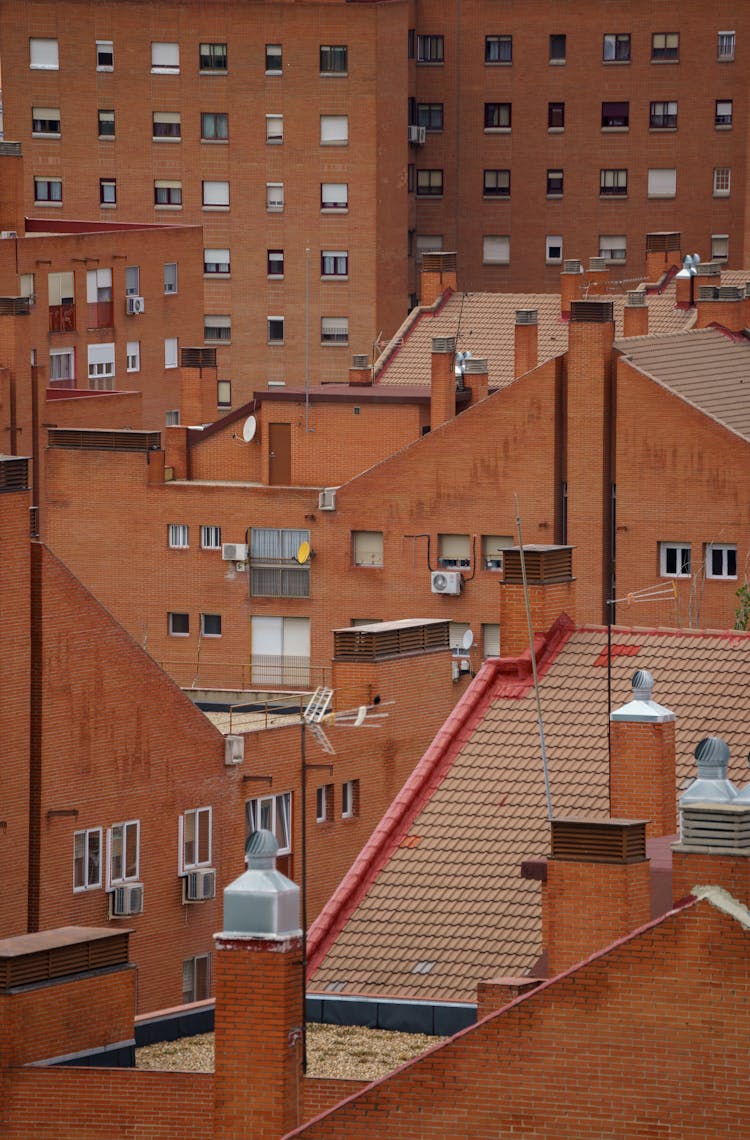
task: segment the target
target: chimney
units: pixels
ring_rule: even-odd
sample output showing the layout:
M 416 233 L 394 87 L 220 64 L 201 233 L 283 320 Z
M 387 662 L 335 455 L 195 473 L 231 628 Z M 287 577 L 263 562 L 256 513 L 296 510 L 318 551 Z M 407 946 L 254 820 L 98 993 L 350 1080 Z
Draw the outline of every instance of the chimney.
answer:
M 216 348 L 183 348 L 180 354 L 180 419 L 186 424 L 203 424 L 211 422 L 216 419 L 217 382 Z
M 464 360 L 464 388 L 469 390 L 471 394 L 471 406 L 487 397 L 488 393 L 488 358 L 478 358 L 470 357 Z
M 681 241 L 681 234 L 677 232 L 655 232 L 646 235 L 646 279 L 649 283 L 658 281 L 674 266 L 680 266 L 682 261 L 680 253 Z
M 335 629 L 331 676 L 339 707 L 368 705 L 398 693 L 402 687 L 413 685 L 418 693 L 435 688 L 435 676 L 444 676 L 446 686 L 451 687 L 451 651 L 448 619 L 404 619 Z
M 627 300 L 623 310 L 623 337 L 647 336 L 649 329 L 649 311 L 646 302 L 646 294 L 642 290 L 627 291 Z
M 21 142 L 0 142 L 0 230 L 15 231 L 23 238 L 25 229 L 24 186 L 24 171 Z
M 443 423 L 456 416 L 456 389 L 455 360 L 456 342 L 455 337 L 437 337 L 432 339 L 430 427 L 434 430 Z
M 575 621 L 576 604 L 575 592 L 576 586 L 572 573 L 572 546 L 530 545 L 523 548 L 533 633 L 546 632 L 563 612 Z M 503 552 L 503 580 L 501 584 L 500 607 L 501 655 L 517 657 L 529 648 L 528 630 L 520 547 L 512 547 Z
M 649 921 L 651 916 L 649 862 L 647 858 L 645 821 L 637 820 L 559 818 L 551 820 L 551 851 L 542 885 L 542 941 L 549 958 L 548 975 L 553 977 Z
M 610 274 L 606 258 L 597 256 L 589 258 L 589 267 L 586 275 L 586 279 L 589 295 L 603 294 L 607 292 L 610 279 Z
M 372 386 L 373 382 L 372 369 L 370 365 L 369 357 L 365 354 L 356 354 L 352 356 L 352 362 L 349 371 L 349 385 L 357 387 Z
M 420 304 L 424 307 L 430 307 L 434 305 L 448 288 L 454 292 L 457 288 L 456 263 L 456 252 L 423 252 L 420 287 Z
M 560 291 L 561 315 L 566 320 L 570 315 L 570 307 L 573 300 L 582 299 L 584 288 L 583 264 L 578 260 L 569 259 L 563 262 L 563 268 L 560 278 Z
M 183 480 L 188 478 L 189 457 L 188 426 L 176 425 L 167 427 L 164 434 L 165 458 L 165 478 Z
M 718 324 L 733 332 L 742 332 L 746 323 L 746 305 L 745 286 L 705 286 L 700 278 L 695 278 L 698 287 L 696 330 L 714 324 Z
M 632 700 L 610 714 L 610 815 L 621 818 L 644 818 L 648 821 L 646 830 L 648 838 L 676 835 L 677 821 L 675 797 L 675 714 L 652 699 L 654 680 L 648 670 L 638 670 L 632 677 Z
M 538 360 L 538 310 L 516 310 L 515 319 L 514 346 L 514 378 L 520 377 L 537 366 Z
M 257 1140 L 276 1140 L 300 1124 L 299 1102 L 303 1060 L 304 992 L 299 887 L 275 869 L 278 843 L 272 833 L 261 829 L 249 836 L 246 852 L 247 870 L 224 890 L 224 931 L 216 936 L 215 1074 L 214 1079 L 214 1140 L 242 1140 L 251 1135 Z

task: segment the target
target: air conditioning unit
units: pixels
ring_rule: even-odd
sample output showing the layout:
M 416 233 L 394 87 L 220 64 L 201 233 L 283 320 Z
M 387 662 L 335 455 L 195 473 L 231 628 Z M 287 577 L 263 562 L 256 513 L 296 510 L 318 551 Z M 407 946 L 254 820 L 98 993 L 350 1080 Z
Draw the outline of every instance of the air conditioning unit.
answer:
M 222 558 L 224 561 L 245 562 L 248 556 L 248 548 L 247 544 L 222 543 Z
M 244 737 L 237 735 L 227 735 L 225 738 L 225 765 L 230 766 L 238 765 L 242 763 L 244 759 Z
M 111 917 L 125 917 L 137 915 L 143 913 L 143 885 L 139 883 L 126 883 L 115 887 L 110 896 Z
M 461 593 L 462 585 L 462 575 L 457 571 L 431 571 L 431 591 L 436 594 L 457 595 Z
M 416 145 L 418 143 L 419 131 L 419 127 L 415 125 L 408 125 L 408 143 Z
M 319 510 L 326 511 L 335 511 L 336 507 L 336 488 L 328 488 L 323 490 L 319 494 Z
M 187 873 L 183 880 L 184 902 L 198 902 L 213 899 L 216 895 L 216 871 L 212 868 L 199 868 Z
M 426 126 L 417 126 L 417 143 L 420 145 L 424 145 L 426 141 Z
M 143 313 L 145 309 L 145 302 L 143 296 L 132 295 L 126 296 L 126 311 L 127 315 L 138 315 Z

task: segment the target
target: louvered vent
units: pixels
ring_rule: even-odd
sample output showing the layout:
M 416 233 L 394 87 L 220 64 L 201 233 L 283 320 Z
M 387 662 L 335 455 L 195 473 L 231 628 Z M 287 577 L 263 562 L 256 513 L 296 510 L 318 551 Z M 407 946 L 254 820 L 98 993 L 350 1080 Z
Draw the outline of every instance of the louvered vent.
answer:
M 750 281 L 749 281 L 745 283 L 745 296 L 746 298 L 750 297 Z
M 596 821 L 580 819 L 556 819 L 551 822 L 551 856 L 555 859 L 566 861 L 624 864 L 645 860 L 646 856 L 646 821 L 630 821 L 608 820 Z
M 432 339 L 432 353 L 439 354 L 446 354 L 455 353 L 456 349 L 456 337 L 436 337 Z
M 686 805 L 681 809 L 681 845 L 703 849 L 710 848 L 750 851 L 750 804 L 724 804 L 707 803 Z
M 571 314 L 570 318 L 571 322 L 604 323 L 613 322 L 613 302 L 605 301 L 597 301 L 579 300 L 571 302 Z
M 527 582 L 534 585 L 550 584 L 572 580 L 572 547 L 548 547 L 533 546 L 524 548 Z M 511 584 L 522 584 L 521 552 L 518 546 L 503 550 L 504 574 L 504 582 Z
M 1 457 L 0 462 L 0 493 L 10 491 L 27 490 L 29 486 L 28 477 L 28 458 L 15 458 Z
M 180 354 L 181 366 L 188 368 L 211 368 L 216 367 L 216 348 L 182 348 Z
M 432 251 L 434 252 L 424 252 L 422 256 L 422 268 L 423 272 L 448 272 L 456 270 L 456 252 Z
M 646 307 L 646 296 L 645 292 L 637 290 L 627 292 L 627 303 L 628 307 Z
M 516 325 L 538 325 L 538 310 L 532 309 L 523 309 L 521 310 L 516 310 L 515 317 L 515 321 Z
M 28 297 L 0 297 L 0 315 L 16 316 L 17 315 L 29 315 L 31 305 Z
M 698 263 L 693 267 L 695 276 L 720 276 L 721 272 L 721 266 L 720 262 L 710 261 L 708 262 Z
M 583 273 L 583 266 L 581 260 L 571 259 L 563 261 L 563 273 Z
M 17 986 L 30 985 L 83 973 L 97 969 L 127 964 L 129 960 L 128 945 L 129 931 L 106 932 L 93 938 L 90 929 L 82 928 L 78 937 L 73 927 L 59 930 L 7 939 L 0 942 L 0 992 Z
M 369 357 L 365 354 L 356 354 L 352 356 L 351 368 L 357 370 L 367 370 L 370 366 Z
M 423 624 L 405 625 L 394 623 L 381 623 L 381 628 L 369 629 L 358 627 L 334 631 L 334 657 L 339 660 L 378 660 L 450 648 L 449 622 L 436 621 Z
M 597 257 L 590 257 L 589 262 L 589 272 L 602 272 L 606 270 L 607 266 L 607 260 L 603 257 L 595 256 Z
M 488 373 L 488 358 L 483 358 L 471 357 L 464 360 L 463 365 L 464 375 L 484 375 Z
M 744 300 L 745 293 L 743 288 L 739 286 L 719 286 L 717 293 L 718 300 L 731 301 Z
M 70 429 L 50 429 L 48 433 L 49 446 L 57 448 L 146 452 L 161 449 L 161 437 L 159 432 Z
M 658 232 L 646 234 L 646 252 L 672 252 L 679 251 L 681 247 L 681 233 L 677 232 Z

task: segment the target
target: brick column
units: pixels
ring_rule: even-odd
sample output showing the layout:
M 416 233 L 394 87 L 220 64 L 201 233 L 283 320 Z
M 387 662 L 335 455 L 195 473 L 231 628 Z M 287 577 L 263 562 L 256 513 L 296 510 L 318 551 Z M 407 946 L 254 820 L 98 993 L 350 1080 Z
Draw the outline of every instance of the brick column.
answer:
M 456 413 L 455 341 L 454 337 L 441 337 L 432 339 L 431 376 L 431 399 L 430 424 L 432 431 L 448 420 L 454 418 Z
M 647 837 L 676 835 L 677 829 L 675 754 L 675 714 L 652 700 L 653 678 L 647 670 L 639 670 L 633 676 L 633 699 L 610 715 L 610 814 L 614 817 L 647 819 Z
M 646 304 L 645 294 L 639 291 L 632 291 L 627 293 L 627 301 L 623 311 L 623 337 L 644 336 L 648 334 L 649 326 L 649 310 Z
M 517 310 L 515 319 L 514 336 L 514 377 L 516 378 L 535 368 L 538 362 L 538 310 Z

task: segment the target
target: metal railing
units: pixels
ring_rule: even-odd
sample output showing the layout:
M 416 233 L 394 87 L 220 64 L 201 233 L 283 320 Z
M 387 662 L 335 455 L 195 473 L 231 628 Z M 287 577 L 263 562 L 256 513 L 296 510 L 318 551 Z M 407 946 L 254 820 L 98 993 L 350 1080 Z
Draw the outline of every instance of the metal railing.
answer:
M 183 687 L 199 689 L 266 690 L 311 689 L 330 683 L 330 666 L 312 664 L 309 657 L 269 655 L 252 655 L 249 659 L 225 661 L 206 660 L 205 656 L 197 659 L 163 659 L 159 661 L 159 666 Z

